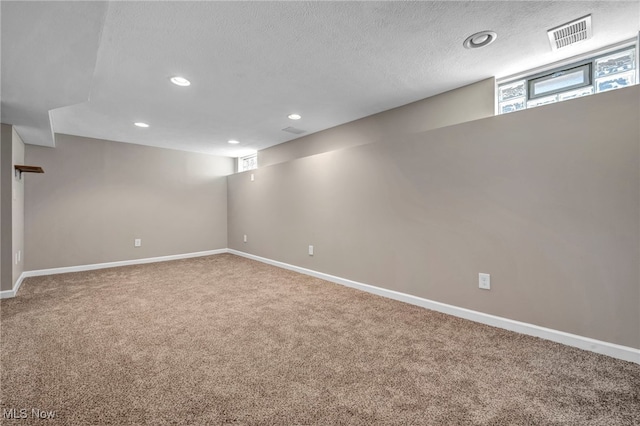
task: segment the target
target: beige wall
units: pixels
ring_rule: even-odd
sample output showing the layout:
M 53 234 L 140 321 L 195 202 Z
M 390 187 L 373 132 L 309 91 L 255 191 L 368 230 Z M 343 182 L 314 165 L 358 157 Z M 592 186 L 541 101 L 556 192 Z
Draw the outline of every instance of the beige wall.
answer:
M 0 243 L 0 291 L 11 290 L 13 285 L 12 278 L 12 186 L 13 179 L 12 154 L 12 127 L 2 123 L 0 133 L 0 232 L 1 236 Z
M 0 195 L 0 228 L 1 232 L 0 259 L 0 291 L 11 291 L 24 269 L 24 248 L 24 174 L 19 180 L 14 173 L 14 164 L 24 164 L 24 156 L 25 146 L 19 135 L 10 125 L 2 124 L 1 134 L 0 167 L 1 188 Z
M 491 78 L 384 112 L 366 117 L 356 121 L 268 148 L 258 152 L 258 163 L 261 167 L 329 151 L 392 139 L 399 134 L 414 134 L 437 128 L 492 116 L 495 112 L 495 78 Z
M 12 282 L 14 286 L 24 269 L 24 182 L 28 179 L 35 178 L 27 173 L 23 174 L 18 178 L 14 173 L 12 181 L 13 198 L 12 205 L 12 253 L 13 257 L 12 270 Z M 12 153 L 13 165 L 20 164 L 25 165 L 25 145 L 14 127 L 12 130 Z
M 46 174 L 26 180 L 25 199 L 25 270 L 81 265 L 187 253 L 223 248 L 227 246 L 226 175 L 233 173 L 233 159 L 228 158 L 64 135 L 57 135 L 57 148 L 49 148 L 27 145 L 26 160 L 29 164 L 42 166 Z M 142 247 L 134 248 L 134 238 L 142 238 Z
M 628 88 L 553 105 L 414 134 L 402 126 L 379 142 L 311 156 L 228 177 L 229 248 L 445 303 L 640 349 L 640 129 L 640 86 Z M 478 290 L 478 272 L 491 273 L 492 290 Z M 336 129 L 315 136 L 340 137 Z M 342 127 L 345 139 L 354 134 L 348 125 Z M 315 256 L 306 255 L 309 244 L 315 245 Z M 242 243 L 242 234 L 248 234 L 248 243 Z M 249 173 L 255 174 L 255 182 L 250 182 Z

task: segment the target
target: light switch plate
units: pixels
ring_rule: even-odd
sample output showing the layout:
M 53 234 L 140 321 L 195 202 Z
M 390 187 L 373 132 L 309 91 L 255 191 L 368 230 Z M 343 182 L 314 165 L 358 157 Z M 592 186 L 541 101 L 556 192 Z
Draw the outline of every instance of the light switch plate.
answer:
M 479 288 L 482 289 L 490 290 L 490 274 L 483 273 L 479 273 Z

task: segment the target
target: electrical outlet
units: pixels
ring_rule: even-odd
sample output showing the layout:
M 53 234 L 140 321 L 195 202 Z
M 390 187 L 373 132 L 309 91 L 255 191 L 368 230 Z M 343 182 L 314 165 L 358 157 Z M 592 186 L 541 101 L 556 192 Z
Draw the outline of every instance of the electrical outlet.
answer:
M 15 256 L 15 264 L 17 265 L 19 261 L 18 258 L 18 254 L 16 251 Z
M 309 245 L 308 252 L 309 255 L 312 256 L 314 255 L 314 247 L 313 245 Z
M 252 181 L 252 183 L 255 179 L 253 172 L 251 175 L 250 173 L 250 181 Z
M 245 234 L 243 238 L 244 243 L 247 243 L 247 235 Z
M 490 274 L 483 273 L 479 273 L 479 288 L 482 289 L 490 290 Z
M 134 239 L 134 247 L 141 247 L 141 239 Z

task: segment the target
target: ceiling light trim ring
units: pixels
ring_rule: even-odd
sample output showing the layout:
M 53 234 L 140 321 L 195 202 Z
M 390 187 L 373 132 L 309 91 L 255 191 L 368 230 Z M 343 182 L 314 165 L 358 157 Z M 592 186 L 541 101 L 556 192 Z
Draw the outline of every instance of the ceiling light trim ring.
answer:
M 497 38 L 497 34 L 493 31 L 486 30 L 471 35 L 463 42 L 463 46 L 468 49 L 474 49 L 484 47 L 494 42 Z
M 184 87 L 188 86 L 192 83 L 189 80 L 183 77 L 179 76 L 174 76 L 170 78 L 170 80 L 173 84 Z

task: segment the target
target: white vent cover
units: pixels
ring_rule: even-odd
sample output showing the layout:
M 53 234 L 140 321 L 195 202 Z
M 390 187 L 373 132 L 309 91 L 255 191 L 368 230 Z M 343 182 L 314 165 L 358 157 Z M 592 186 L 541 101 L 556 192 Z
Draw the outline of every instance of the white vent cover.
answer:
M 295 134 L 302 134 L 307 132 L 304 130 L 293 127 L 288 127 L 281 130 L 283 130 L 283 131 Z
M 591 15 L 586 16 L 552 29 L 548 31 L 548 35 L 552 50 L 557 50 L 574 44 L 591 38 L 592 34 Z

